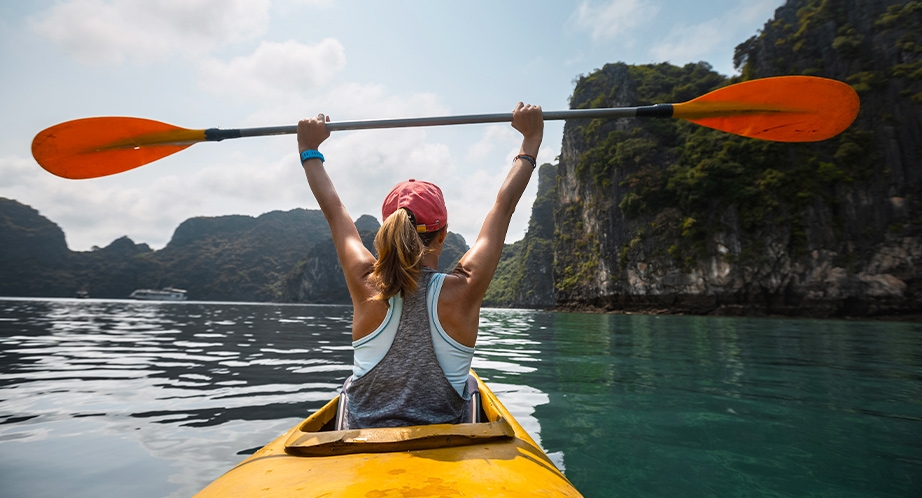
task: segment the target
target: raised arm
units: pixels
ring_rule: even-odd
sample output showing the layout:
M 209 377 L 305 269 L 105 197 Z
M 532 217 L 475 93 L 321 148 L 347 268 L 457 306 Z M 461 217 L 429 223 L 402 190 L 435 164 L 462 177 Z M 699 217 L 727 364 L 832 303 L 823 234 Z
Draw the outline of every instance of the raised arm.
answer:
M 332 182 L 324 167 L 323 161 L 318 157 L 307 158 L 302 164 L 310 187 L 330 227 L 339 260 L 344 272 L 347 285 L 354 302 L 363 302 L 370 298 L 374 292 L 366 283 L 374 264 L 374 256 L 365 248 L 353 222 L 334 187 Z M 309 150 L 317 151 L 322 143 L 330 134 L 326 127 L 327 118 L 321 113 L 316 118 L 300 120 L 297 133 L 299 154 Z
M 526 105 L 520 102 L 513 111 L 512 126 L 522 134 L 523 138 L 519 153 L 498 193 L 494 204 L 487 216 L 476 240 L 471 248 L 462 258 L 452 276 L 453 284 L 446 282 L 458 303 L 467 322 L 467 326 L 462 327 L 476 334 L 476 319 L 483 298 L 499 262 L 505 239 L 513 213 L 536 167 L 536 159 L 543 137 L 544 123 L 540 106 Z

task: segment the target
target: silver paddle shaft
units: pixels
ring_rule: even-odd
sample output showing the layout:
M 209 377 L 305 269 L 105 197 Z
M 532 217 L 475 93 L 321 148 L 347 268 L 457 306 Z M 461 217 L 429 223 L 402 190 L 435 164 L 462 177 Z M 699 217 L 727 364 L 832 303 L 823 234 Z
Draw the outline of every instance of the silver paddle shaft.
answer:
M 327 129 L 331 131 L 439 126 L 469 124 L 512 122 L 512 113 L 466 115 L 411 118 L 380 119 L 334 122 L 327 123 Z M 652 106 L 616 108 L 576 109 L 557 111 L 543 111 L 543 120 L 561 120 L 648 117 L 672 117 L 672 104 L 659 104 Z M 217 128 L 206 130 L 206 140 L 217 141 L 230 138 L 292 134 L 297 132 L 297 125 L 222 130 Z

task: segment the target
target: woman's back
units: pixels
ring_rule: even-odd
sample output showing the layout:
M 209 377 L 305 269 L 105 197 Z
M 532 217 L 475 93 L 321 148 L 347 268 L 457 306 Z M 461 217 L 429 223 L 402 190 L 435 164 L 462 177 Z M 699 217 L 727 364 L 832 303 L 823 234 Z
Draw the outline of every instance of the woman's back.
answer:
M 360 341 L 356 341 L 356 370 L 345 391 L 349 401 L 348 427 L 388 427 L 442 423 L 459 423 L 470 418 L 466 410 L 471 395 L 465 391 L 466 375 L 458 382 L 460 388 L 449 380 L 444 364 L 452 359 L 440 358 L 435 346 L 439 339 L 436 330 L 437 314 L 433 308 L 439 282 L 443 276 L 430 271 L 425 273 L 414 292 L 393 300 L 392 313 L 379 329 Z M 364 356 L 368 356 L 364 348 L 378 339 L 387 350 L 381 359 L 371 358 L 366 362 Z M 462 371 L 467 372 L 473 352 L 471 347 L 466 353 L 466 366 Z M 390 338 L 388 332 L 396 328 Z
M 354 423 L 361 427 L 376 424 L 432 423 L 459 419 L 465 403 L 465 391 L 458 392 L 446 376 L 444 361 L 440 364 L 433 341 L 432 322 L 438 323 L 448 343 L 463 353 L 468 365 L 476 342 L 481 302 L 498 264 L 512 215 L 533 171 L 543 135 L 543 121 L 540 108 L 519 103 L 513 112 L 513 126 L 523 134 L 522 145 L 474 244 L 440 286 L 440 292 L 433 297 L 428 294 L 431 275 L 422 268 L 436 268 L 447 233 L 447 212 L 441 190 L 431 183 L 412 180 L 399 184 L 386 196 L 382 212 L 384 221 L 376 239 L 377 260 L 364 246 L 352 221 L 323 166 L 323 157 L 316 148 L 329 136 L 323 115 L 298 123 L 298 142 L 304 169 L 312 191 L 328 221 L 354 306 L 353 343 L 375 334 L 387 321 L 395 295 L 404 300 L 399 325 L 387 352 L 374 366 L 355 378 L 349 387 Z

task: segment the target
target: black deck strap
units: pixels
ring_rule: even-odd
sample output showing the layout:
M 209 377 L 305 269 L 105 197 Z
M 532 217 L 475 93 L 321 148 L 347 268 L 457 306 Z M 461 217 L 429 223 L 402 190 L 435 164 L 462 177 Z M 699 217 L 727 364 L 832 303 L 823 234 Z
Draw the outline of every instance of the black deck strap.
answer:
M 239 138 L 241 137 L 241 133 L 239 129 L 230 129 L 224 130 L 217 128 L 211 128 L 205 130 L 205 137 L 206 141 L 220 141 L 226 139 Z
M 645 106 L 637 107 L 636 112 L 636 117 L 673 117 L 673 104 L 658 104 L 650 106 Z

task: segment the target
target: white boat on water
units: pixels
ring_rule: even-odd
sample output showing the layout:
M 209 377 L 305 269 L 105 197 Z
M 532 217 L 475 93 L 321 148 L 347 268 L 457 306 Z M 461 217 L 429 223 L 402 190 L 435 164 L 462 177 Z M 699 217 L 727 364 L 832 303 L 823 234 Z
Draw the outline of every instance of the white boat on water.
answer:
M 187 299 L 186 290 L 178 289 L 171 287 L 166 287 L 161 290 L 145 289 L 139 289 L 132 292 L 129 297 L 132 299 L 141 300 L 166 301 L 183 301 Z

